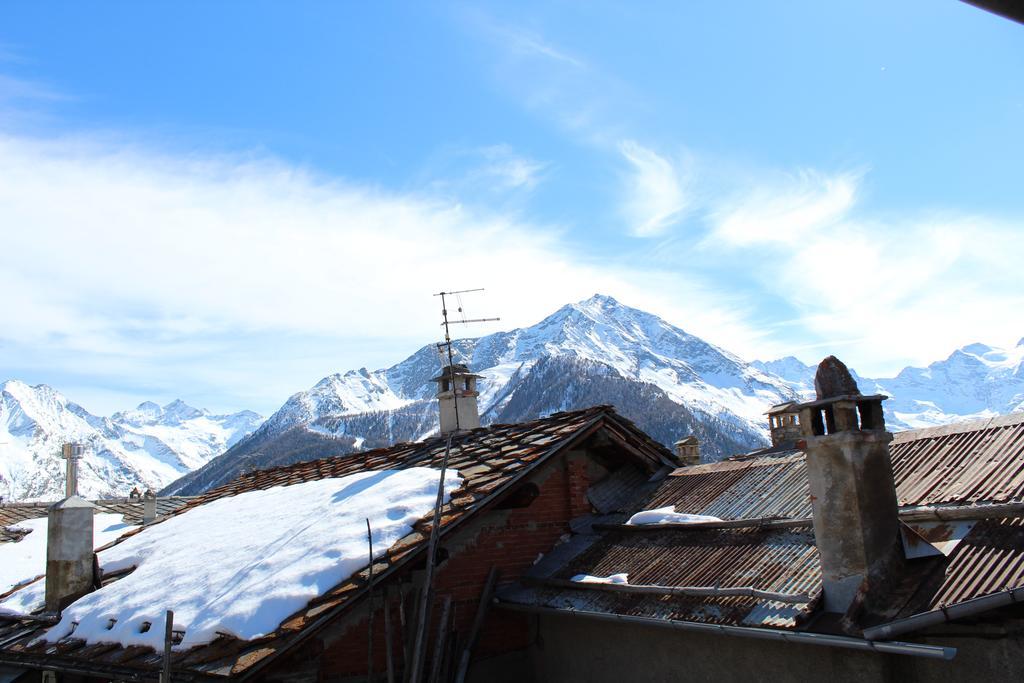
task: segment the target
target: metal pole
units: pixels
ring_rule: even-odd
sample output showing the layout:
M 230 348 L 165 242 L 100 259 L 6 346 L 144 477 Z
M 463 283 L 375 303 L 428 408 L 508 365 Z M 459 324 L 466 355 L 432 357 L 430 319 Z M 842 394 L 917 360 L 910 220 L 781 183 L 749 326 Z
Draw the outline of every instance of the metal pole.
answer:
M 455 423 L 456 432 L 460 431 L 460 427 L 457 398 L 458 400 L 458 393 L 455 386 L 453 364 L 452 343 L 450 339 L 445 293 L 441 291 L 443 321 L 445 336 L 445 344 L 447 348 L 447 358 L 448 356 L 450 378 L 453 396 L 453 401 L 455 416 Z
M 171 683 L 171 650 L 173 634 L 173 610 L 167 610 L 165 616 L 165 625 L 164 644 L 162 666 L 162 670 L 160 678 L 161 683 Z
M 435 645 L 435 649 L 431 669 L 431 673 L 429 679 L 429 683 L 437 683 L 439 678 L 444 657 L 444 648 L 447 637 L 452 600 L 451 595 L 444 596 L 442 611 L 438 627 L 437 639 Z
M 374 636 L 373 629 L 374 617 L 373 590 L 373 562 L 374 564 L 372 533 L 369 519 L 366 518 L 367 535 L 369 550 L 368 557 L 369 561 L 368 570 L 368 594 L 367 598 L 369 611 L 368 624 L 368 652 L 367 681 L 373 681 L 373 644 Z
M 424 582 L 420 597 L 416 635 L 414 643 L 410 682 L 418 683 L 422 674 L 423 660 L 425 656 L 425 646 L 426 632 L 429 628 L 430 601 L 437 542 L 439 537 L 441 509 L 443 502 L 445 476 L 451 448 L 452 436 L 448 435 L 436 497 L 430 537 L 427 552 Z
M 390 596 L 391 592 L 387 586 L 385 588 L 384 613 L 385 643 L 386 655 L 387 679 L 387 683 L 395 683 L 395 678 L 393 656 L 392 628 L 391 619 Z

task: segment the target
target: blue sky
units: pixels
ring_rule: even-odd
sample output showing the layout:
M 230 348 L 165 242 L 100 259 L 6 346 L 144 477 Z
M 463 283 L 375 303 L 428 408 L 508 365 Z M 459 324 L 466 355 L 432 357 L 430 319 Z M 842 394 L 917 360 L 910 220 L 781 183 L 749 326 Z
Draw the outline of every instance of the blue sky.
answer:
M 956 1 L 921 2 L 646 3 L 4 3 L 0 10 L 0 255 L 5 324 L 0 329 L 0 376 L 52 384 L 96 413 L 178 396 L 216 410 L 271 409 L 331 371 L 390 365 L 437 336 L 435 290 L 487 286 L 473 307 L 504 319 L 477 332 L 530 324 L 559 306 L 599 291 L 653 312 L 748 359 L 794 354 L 810 363 L 833 352 L 870 377 L 935 360 L 972 341 L 1011 346 L 1022 336 L 1024 193 L 1024 27 Z

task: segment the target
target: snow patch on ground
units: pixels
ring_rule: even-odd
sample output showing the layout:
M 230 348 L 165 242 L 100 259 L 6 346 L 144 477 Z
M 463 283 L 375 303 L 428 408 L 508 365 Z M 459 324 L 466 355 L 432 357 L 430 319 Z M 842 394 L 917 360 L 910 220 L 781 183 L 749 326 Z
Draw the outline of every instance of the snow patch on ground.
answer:
M 215 500 L 157 524 L 98 554 L 105 572 L 137 567 L 132 573 L 78 600 L 64 611 L 61 621 L 44 636 L 51 642 L 72 634 L 91 643 L 106 642 L 162 648 L 164 613 L 173 609 L 175 629 L 186 633 L 176 649 L 183 650 L 214 640 L 220 632 L 246 640 L 269 634 L 291 614 L 368 564 L 367 517 L 373 530 L 373 555 L 375 559 L 412 530 L 412 525 L 433 510 L 440 472 L 426 467 L 401 470 L 374 471 L 245 493 Z M 461 486 L 462 476 L 449 469 L 444 481 L 445 501 Z M 146 633 L 140 631 L 146 621 L 153 625 Z
M 723 521 L 719 518 L 714 516 L 680 513 L 676 513 L 672 505 L 652 510 L 641 511 L 631 516 L 627 523 L 629 525 L 687 524 Z
M 22 589 L 0 602 L 0 613 L 28 614 L 43 608 L 45 592 L 45 578 L 35 582 L 36 577 L 42 577 L 46 571 L 47 516 L 22 521 L 8 528 L 29 530 L 28 534 L 16 543 L 0 543 L 0 595 L 21 584 L 34 581 L 32 585 Z M 102 513 L 94 516 L 94 549 L 116 540 L 119 536 L 137 527 L 124 524 L 120 514 Z

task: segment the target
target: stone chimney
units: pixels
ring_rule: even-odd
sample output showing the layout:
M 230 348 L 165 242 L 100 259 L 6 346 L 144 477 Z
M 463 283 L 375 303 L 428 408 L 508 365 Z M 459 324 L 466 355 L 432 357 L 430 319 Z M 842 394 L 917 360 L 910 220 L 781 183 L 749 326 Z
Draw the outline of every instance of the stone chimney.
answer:
M 674 444 L 677 461 L 681 467 L 688 467 L 701 464 L 699 448 L 699 440 L 693 434 L 678 441 Z
M 481 376 L 469 372 L 465 364 L 456 364 L 445 367 L 439 376 L 432 379 L 438 386 L 437 394 L 440 416 L 440 434 L 445 435 L 452 432 L 468 430 L 480 427 L 476 382 Z
M 143 524 L 147 525 L 155 521 L 157 516 L 157 496 L 151 489 L 147 489 L 143 497 Z
M 75 600 L 90 591 L 93 586 L 94 549 L 93 542 L 94 505 L 78 496 L 70 496 L 48 508 L 47 551 L 45 585 L 45 607 L 48 612 L 58 612 Z
M 796 402 L 791 401 L 773 406 L 766 414 L 768 416 L 772 447 L 777 448 L 793 448 L 802 435 L 798 420 Z
M 845 613 L 860 589 L 865 600 L 872 596 L 864 594 L 865 587 L 883 580 L 899 555 L 899 531 L 898 508 L 888 444 L 893 438 L 885 427 L 881 403 L 886 396 L 863 396 L 845 365 L 830 355 L 819 364 L 815 379 L 817 400 L 796 406 L 803 438 L 800 445 L 805 452 L 816 542 L 821 564 L 825 611 Z

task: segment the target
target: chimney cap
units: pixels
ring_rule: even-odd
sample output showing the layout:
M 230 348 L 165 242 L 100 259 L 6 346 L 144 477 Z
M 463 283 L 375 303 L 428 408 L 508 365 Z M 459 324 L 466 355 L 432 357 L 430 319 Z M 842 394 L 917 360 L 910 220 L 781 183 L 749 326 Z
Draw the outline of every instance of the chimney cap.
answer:
M 697 437 L 691 434 L 691 435 L 682 438 L 674 443 L 675 446 L 686 445 L 699 445 L 699 441 Z
M 859 396 L 861 393 L 856 382 L 846 365 L 833 355 L 829 355 L 820 362 L 816 371 L 814 382 L 817 400 L 821 400 L 846 396 Z
M 445 379 L 448 379 L 454 376 L 470 377 L 475 378 L 483 378 L 482 375 L 472 373 L 465 364 L 457 363 L 453 365 L 446 365 L 442 370 L 440 375 L 429 380 L 435 382 Z
M 767 415 L 772 415 L 797 412 L 798 408 L 798 403 L 795 401 L 789 401 L 774 405 L 763 414 Z
M 73 495 L 50 506 L 50 509 L 90 508 L 95 508 L 96 506 L 89 501 L 77 495 Z

